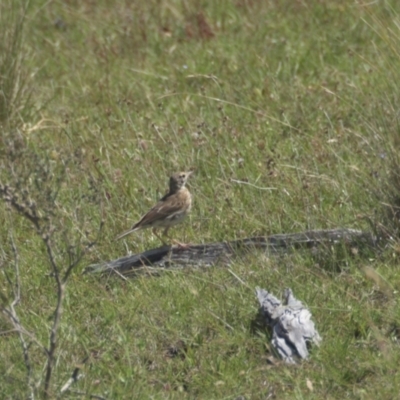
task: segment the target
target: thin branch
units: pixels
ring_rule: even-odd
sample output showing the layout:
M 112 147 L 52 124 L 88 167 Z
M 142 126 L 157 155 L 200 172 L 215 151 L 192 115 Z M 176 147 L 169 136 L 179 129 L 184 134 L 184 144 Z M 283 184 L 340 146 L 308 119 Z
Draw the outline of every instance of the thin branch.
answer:
M 18 329 L 14 329 L 16 328 L 4 331 L 0 331 L 0 336 L 7 336 L 13 333 L 18 333 Z
M 44 389 L 44 395 L 47 399 L 50 395 L 49 391 L 55 357 L 55 353 L 57 345 L 57 336 L 59 324 L 61 319 L 62 311 L 62 307 L 65 291 L 65 285 L 61 281 L 59 271 L 53 252 L 50 240 L 50 233 L 49 233 L 42 236 L 46 249 L 49 259 L 51 267 L 53 272 L 53 276 L 56 282 L 57 288 L 57 302 L 53 322 L 50 333 L 50 341 L 48 351 L 48 358 L 46 368 L 45 384 Z
M 18 213 L 22 215 L 30 221 L 31 221 L 38 233 L 41 229 L 40 222 L 40 217 L 37 215 L 36 210 L 33 204 L 28 204 L 30 205 L 24 204 L 19 202 L 17 196 L 13 193 L 13 189 L 7 185 L 0 184 L 0 195 L 4 200 L 7 203 L 13 207 Z
M 11 232 L 10 237 L 11 245 L 13 253 L 14 259 L 14 267 L 16 275 L 15 282 L 15 288 L 13 288 L 14 294 L 14 300 L 11 305 L 13 307 L 17 305 L 20 301 L 20 289 L 21 285 L 20 281 L 19 264 L 19 256 L 14 240 L 13 235 Z
M 17 317 L 16 321 L 13 316 L 9 309 L 5 308 L 2 309 L 3 313 L 7 315 L 9 318 L 14 327 L 14 329 L 13 330 L 0 332 L 0 335 L 4 335 L 8 333 L 16 332 L 20 334 L 24 335 L 30 338 L 32 342 L 36 344 L 41 350 L 43 350 L 47 357 L 48 351 L 46 347 L 41 343 L 39 341 L 33 334 L 25 329 L 22 325 L 18 326 L 16 324 L 20 323 Z
M 21 194 L 18 188 L 16 189 L 8 185 L 4 185 L 0 183 L 0 197 L 19 214 L 30 221 L 44 244 L 49 261 L 53 278 L 56 284 L 56 295 L 57 299 L 50 333 L 48 348 L 41 346 L 44 349 L 47 356 L 47 361 L 45 367 L 44 390 L 44 398 L 51 398 L 50 385 L 54 368 L 56 356 L 56 350 L 58 342 L 58 333 L 62 315 L 67 281 L 74 268 L 79 264 L 87 253 L 97 242 L 100 237 L 104 221 L 100 222 L 98 233 L 96 240 L 88 243 L 81 251 L 77 250 L 68 252 L 69 260 L 65 261 L 67 265 L 63 274 L 61 266 L 58 263 L 55 251 L 57 246 L 53 243 L 54 233 L 56 228 L 49 223 L 49 217 L 42 218 L 38 213 L 35 203 L 25 196 L 25 192 Z M 31 389 L 31 396 L 33 399 L 33 387 L 31 384 L 31 366 L 29 358 L 28 347 L 24 339 L 24 335 L 34 336 L 27 332 L 22 326 L 15 310 L 15 306 L 20 302 L 20 286 L 18 262 L 18 254 L 14 243 L 12 240 L 12 247 L 14 252 L 16 276 L 16 284 L 14 285 L 12 279 L 6 274 L 7 279 L 12 288 L 14 294 L 14 298 L 10 306 L 3 311 L 10 319 L 19 335 L 23 349 L 25 363 L 27 367 L 29 386 Z M 57 181 L 58 190 L 52 193 L 50 201 L 54 203 L 61 186 L 59 181 Z M 54 215 L 49 208 L 47 213 L 54 217 Z M 67 234 L 65 240 L 68 240 Z
M 42 236 L 43 241 L 45 245 L 57 287 L 57 302 L 50 334 L 50 340 L 48 352 L 48 358 L 46 368 L 46 373 L 44 386 L 44 394 L 47 399 L 50 395 L 49 389 L 54 365 L 58 331 L 63 309 L 63 303 L 67 281 L 72 271 L 79 263 L 87 253 L 97 242 L 100 236 L 103 223 L 101 220 L 97 237 L 95 241 L 89 243 L 75 260 L 70 260 L 70 263 L 62 279 L 61 277 L 59 268 L 57 265 L 53 252 L 50 236 L 51 232 Z
M 4 308 L 3 311 L 9 318 L 15 329 L 18 333 L 18 336 L 21 344 L 26 372 L 27 385 L 30 390 L 30 398 L 33 399 L 34 397 L 34 388 L 32 382 L 32 367 L 30 359 L 29 350 L 29 346 L 25 340 L 24 335 L 25 328 L 23 327 L 19 318 L 15 307 L 19 304 L 20 300 L 21 286 L 19 266 L 19 254 L 16 247 L 12 233 L 11 232 L 10 239 L 11 245 L 14 257 L 15 282 L 13 285 L 8 276 L 7 278 L 12 287 L 13 293 L 13 300 L 9 306 Z
M 71 260 L 71 262 L 63 276 L 62 282 L 65 284 L 74 268 L 79 264 L 89 251 L 89 250 L 97 244 L 98 238 L 96 238 L 96 240 L 92 242 L 89 243 L 82 251 L 78 258 L 74 261 Z

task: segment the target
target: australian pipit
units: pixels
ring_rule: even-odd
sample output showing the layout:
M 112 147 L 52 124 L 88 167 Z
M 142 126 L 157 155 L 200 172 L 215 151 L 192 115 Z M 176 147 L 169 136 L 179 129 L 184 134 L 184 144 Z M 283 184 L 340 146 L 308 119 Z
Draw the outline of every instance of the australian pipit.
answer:
M 188 179 L 193 171 L 188 172 L 181 172 L 173 174 L 170 178 L 169 187 L 169 192 L 151 209 L 136 223 L 127 231 L 119 235 L 116 239 L 116 241 L 135 231 L 147 228 L 153 228 L 153 233 L 165 244 L 164 240 L 157 234 L 157 228 L 165 228 L 163 234 L 169 238 L 168 233 L 169 228 L 182 222 L 185 217 L 191 208 L 192 197 L 189 191 L 185 186 Z M 172 241 L 183 247 L 187 246 L 174 240 Z

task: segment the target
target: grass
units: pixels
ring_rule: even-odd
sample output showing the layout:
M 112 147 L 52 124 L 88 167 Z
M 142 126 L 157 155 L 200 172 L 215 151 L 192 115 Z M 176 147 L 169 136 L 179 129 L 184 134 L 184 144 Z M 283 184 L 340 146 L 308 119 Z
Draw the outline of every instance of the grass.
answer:
M 398 338 L 400 314 L 396 296 L 399 289 L 397 226 L 398 128 L 398 4 L 393 1 L 362 5 L 349 1 L 288 1 L 114 2 L 110 0 L 50 2 L 35 0 L 27 8 L 23 34 L 11 54 L 20 61 L 14 65 L 26 88 L 17 103 L 7 103 L 6 123 L 2 123 L 0 182 L 26 187 L 43 215 L 49 215 L 56 229 L 55 248 L 58 263 L 66 268 L 72 245 L 94 238 L 101 220 L 105 221 L 100 240 L 74 271 L 67 286 L 51 389 L 53 398 L 86 356 L 90 359 L 82 368 L 84 375 L 63 398 L 77 398 L 77 392 L 108 398 L 201 399 L 264 399 L 344 399 L 397 398 L 400 387 Z M 171 232 L 179 239 L 196 243 L 323 228 L 347 227 L 370 230 L 371 224 L 394 237 L 380 254 L 354 255 L 339 247 L 318 258 L 305 251 L 279 258 L 258 254 L 224 268 L 168 271 L 157 277 L 140 277 L 127 281 L 80 274 L 86 265 L 159 246 L 150 231 L 139 232 L 118 243 L 112 239 L 128 227 L 164 193 L 170 173 L 191 167 L 197 170 L 189 185 L 195 204 L 188 221 Z M 24 327 L 47 345 L 56 299 L 55 285 L 43 245 L 30 223 L 1 204 L 2 273 L 0 286 L 4 306 L 13 295 L 5 273 L 13 278 L 11 233 L 19 253 L 22 297 L 17 310 Z M 254 290 L 259 285 L 279 296 L 287 286 L 309 307 L 324 342 L 301 367 L 269 364 L 270 334 L 255 323 L 257 308 Z M 20 343 L 15 332 L 1 335 L 0 390 L 4 398 L 25 398 L 29 392 Z M 29 347 L 36 393 L 41 394 L 46 357 L 35 343 Z M 13 33 L 19 9 L 14 1 L 0 8 Z M 0 319 L 1 332 L 12 329 L 7 318 Z

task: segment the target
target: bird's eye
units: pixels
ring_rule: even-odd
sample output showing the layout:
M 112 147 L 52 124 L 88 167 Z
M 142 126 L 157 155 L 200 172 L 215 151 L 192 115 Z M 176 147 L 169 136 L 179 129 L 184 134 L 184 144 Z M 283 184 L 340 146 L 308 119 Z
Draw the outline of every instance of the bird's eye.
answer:
M 181 178 L 185 178 L 185 174 L 181 174 L 180 177 Z

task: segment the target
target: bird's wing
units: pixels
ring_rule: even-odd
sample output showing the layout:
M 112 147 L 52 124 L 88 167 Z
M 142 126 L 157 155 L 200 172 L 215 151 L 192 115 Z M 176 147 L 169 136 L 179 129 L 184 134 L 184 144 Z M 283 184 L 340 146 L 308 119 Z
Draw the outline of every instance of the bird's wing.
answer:
M 170 196 L 164 196 L 148 213 L 143 216 L 141 220 L 136 223 L 131 229 L 137 229 L 151 225 L 156 222 L 159 221 L 172 218 L 176 215 L 185 211 L 186 207 L 186 199 L 179 196 L 172 195 Z
M 186 211 L 190 206 L 187 200 L 189 195 L 185 192 L 181 192 L 183 193 L 168 194 L 163 197 L 155 206 L 136 223 L 128 230 L 117 236 L 115 240 L 118 240 L 137 230 L 151 226 L 158 221 L 169 220 L 175 216 Z

